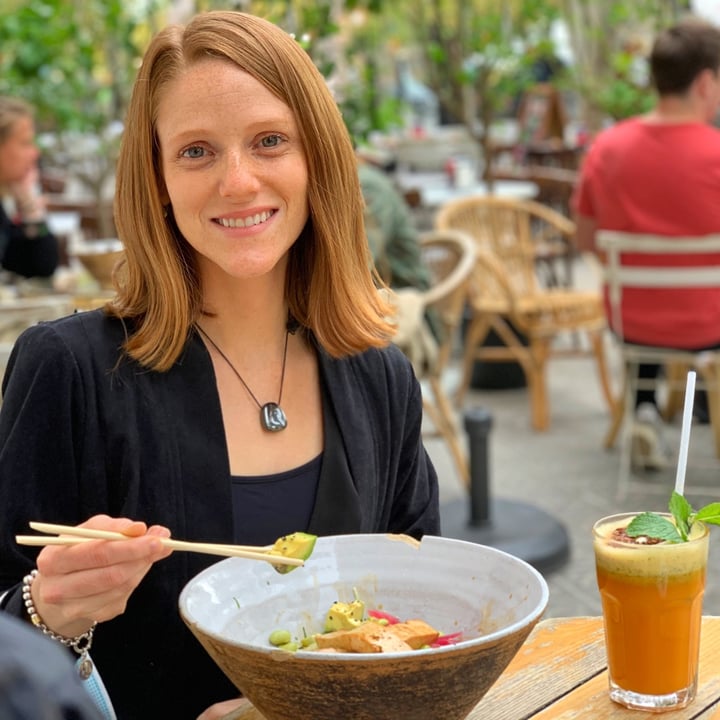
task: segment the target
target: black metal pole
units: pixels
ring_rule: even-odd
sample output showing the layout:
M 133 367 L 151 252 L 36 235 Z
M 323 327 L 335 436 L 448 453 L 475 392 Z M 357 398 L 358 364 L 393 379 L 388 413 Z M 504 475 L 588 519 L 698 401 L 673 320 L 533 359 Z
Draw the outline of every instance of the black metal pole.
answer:
M 469 442 L 470 474 L 470 525 L 475 527 L 487 525 L 491 522 L 488 438 L 492 425 L 492 416 L 485 408 L 476 407 L 466 410 L 464 417 L 464 423 Z

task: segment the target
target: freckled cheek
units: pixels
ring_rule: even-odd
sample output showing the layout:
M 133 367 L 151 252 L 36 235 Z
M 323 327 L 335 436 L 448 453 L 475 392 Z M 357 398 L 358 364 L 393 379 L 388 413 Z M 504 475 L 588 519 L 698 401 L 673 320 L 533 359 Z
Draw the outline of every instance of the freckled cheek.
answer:
M 199 216 L 203 207 L 206 203 L 208 192 L 208 185 L 193 183 L 175 183 L 168 178 L 166 185 L 169 200 L 175 214 L 176 220 L 183 216 Z

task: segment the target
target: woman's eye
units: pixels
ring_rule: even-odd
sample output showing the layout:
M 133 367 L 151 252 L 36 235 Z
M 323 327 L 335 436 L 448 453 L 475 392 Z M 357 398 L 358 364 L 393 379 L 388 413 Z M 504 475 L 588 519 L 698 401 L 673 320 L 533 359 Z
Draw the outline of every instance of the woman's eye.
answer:
M 203 148 L 199 146 L 192 146 L 182 151 L 181 156 L 187 158 L 193 159 L 200 158 L 204 156 L 205 152 Z
M 282 141 L 282 137 L 276 134 L 264 137 L 261 141 L 261 146 L 265 148 L 274 148 L 279 146 Z

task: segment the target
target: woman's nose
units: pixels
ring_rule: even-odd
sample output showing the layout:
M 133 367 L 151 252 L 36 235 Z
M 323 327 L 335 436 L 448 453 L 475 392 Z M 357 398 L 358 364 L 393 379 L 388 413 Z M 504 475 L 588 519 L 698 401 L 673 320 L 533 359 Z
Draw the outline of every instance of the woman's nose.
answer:
M 238 196 L 250 194 L 254 194 L 259 189 L 259 181 L 257 173 L 257 169 L 254 162 L 246 157 L 233 155 L 227 158 L 223 168 L 223 172 L 220 185 L 220 194 L 226 196 Z

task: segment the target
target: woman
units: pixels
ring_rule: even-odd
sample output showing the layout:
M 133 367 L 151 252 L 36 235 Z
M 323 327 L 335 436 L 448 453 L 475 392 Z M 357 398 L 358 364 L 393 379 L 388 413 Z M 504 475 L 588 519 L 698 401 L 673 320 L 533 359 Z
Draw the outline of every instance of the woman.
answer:
M 39 151 L 35 144 L 35 132 L 32 108 L 24 101 L 17 98 L 0 96 L 0 193 L 5 201 L 0 206 L 0 263 L 4 269 L 26 277 L 50 277 L 57 267 L 59 258 L 57 241 L 45 223 L 46 212 L 44 199 L 38 189 L 38 167 Z
M 353 532 L 439 533 L 437 479 L 421 441 L 422 394 L 406 359 L 388 342 L 392 331 L 369 269 L 362 200 L 352 145 L 322 77 L 292 37 L 265 21 L 239 12 L 199 14 L 185 29 L 171 26 L 157 35 L 147 51 L 130 103 L 117 174 L 116 221 L 127 259 L 117 279 L 117 295 L 108 307 L 30 329 L 19 339 L 9 364 L 0 419 L 0 505 L 6 509 L 0 537 L 0 588 L 9 588 L 5 609 L 23 615 L 20 578 L 36 565 L 24 588 L 45 627 L 64 637 L 82 636 L 97 623 L 91 654 L 121 718 L 193 717 L 212 704 L 238 695 L 179 620 L 176 604 L 183 585 L 214 559 L 189 553 L 167 556 L 158 535 L 213 542 L 265 543 L 299 529 L 322 535 Z M 32 519 L 120 531 L 135 537 L 127 541 L 44 548 L 37 557 L 13 542 Z M 222 715 L 227 704 L 203 712 L 203 720 Z

